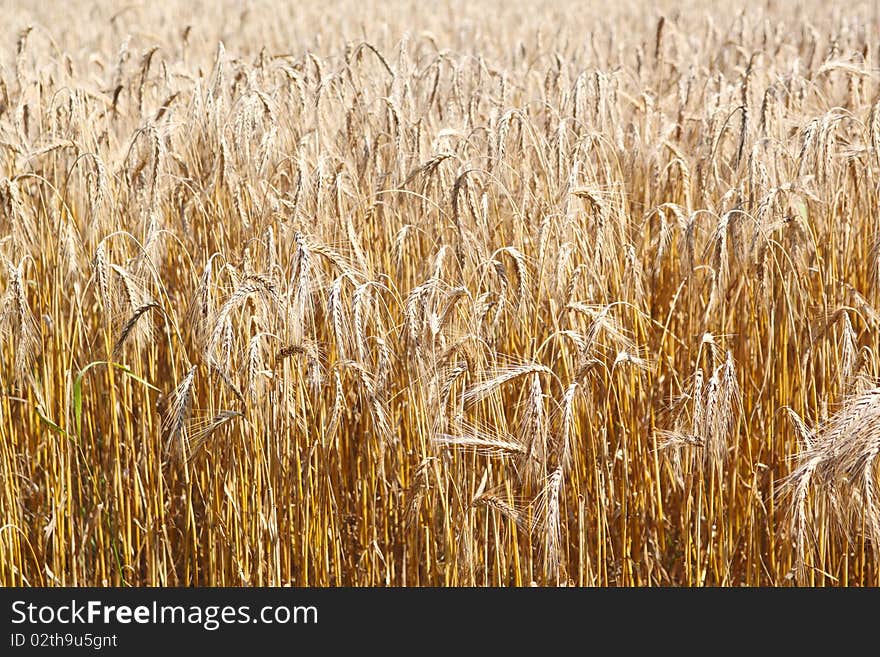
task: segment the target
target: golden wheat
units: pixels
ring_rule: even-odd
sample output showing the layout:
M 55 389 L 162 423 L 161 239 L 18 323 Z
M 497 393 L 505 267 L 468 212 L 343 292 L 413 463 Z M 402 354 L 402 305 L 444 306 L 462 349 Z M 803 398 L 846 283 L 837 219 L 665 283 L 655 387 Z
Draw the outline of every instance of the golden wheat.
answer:
M 878 184 L 880 161 L 880 18 L 875 7 L 752 2 L 740 10 L 701 2 L 641 4 L 444 2 L 435 11 L 413 2 L 346 2 L 333 11 L 319 3 L 219 2 L 209 10 L 178 1 L 117 9 L 109 2 L 7 7 L 7 43 L 0 50 L 0 393 L 0 585 L 126 585 L 880 585 L 880 343 Z

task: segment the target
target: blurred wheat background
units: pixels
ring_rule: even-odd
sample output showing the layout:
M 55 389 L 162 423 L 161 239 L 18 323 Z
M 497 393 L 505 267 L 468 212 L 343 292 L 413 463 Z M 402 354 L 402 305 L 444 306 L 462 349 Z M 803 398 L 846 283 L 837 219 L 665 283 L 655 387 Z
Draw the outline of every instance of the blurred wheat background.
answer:
M 580 585 L 880 585 L 880 448 L 878 206 L 880 174 L 880 11 L 875 3 L 671 3 L 479 2 L 175 2 L 0 3 L 5 23 L 0 50 L 0 579 L 3 585 Z

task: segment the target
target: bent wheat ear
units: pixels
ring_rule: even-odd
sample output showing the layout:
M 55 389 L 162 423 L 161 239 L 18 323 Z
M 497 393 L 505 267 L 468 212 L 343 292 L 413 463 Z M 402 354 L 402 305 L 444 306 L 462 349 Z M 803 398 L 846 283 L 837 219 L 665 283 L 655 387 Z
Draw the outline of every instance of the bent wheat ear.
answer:
M 563 473 L 562 466 L 555 469 L 548 478 L 545 486 L 540 494 L 539 509 L 541 516 L 538 520 L 541 524 L 544 535 L 543 551 L 544 555 L 544 574 L 547 579 L 559 583 L 560 581 L 561 532 L 559 499 Z
M 500 512 L 503 516 L 514 522 L 517 527 L 524 530 L 528 528 L 528 523 L 524 516 L 523 512 L 505 501 L 500 497 L 491 493 L 484 493 L 474 500 L 474 504 L 480 504 Z
M 792 409 L 786 406 L 785 409 L 795 429 L 802 446 L 805 451 L 812 449 L 815 443 L 815 435 L 813 431 L 808 428 L 800 416 Z
M 566 390 L 562 404 L 562 418 L 558 444 L 556 458 L 561 467 L 566 469 L 570 468 L 572 464 L 574 436 L 574 402 L 579 389 L 579 384 L 575 381 L 570 384 Z
M 30 308 L 25 292 L 25 285 L 23 272 L 25 260 L 16 266 L 4 259 L 9 277 L 7 289 L 2 299 L 2 310 L 0 310 L 0 335 L 5 336 L 11 335 L 14 352 L 14 380 L 19 383 L 23 382 L 28 375 L 35 356 L 40 344 L 39 330 Z
M 168 409 L 162 421 L 162 429 L 165 436 L 165 450 L 179 457 L 184 455 L 187 437 L 187 422 L 191 413 L 194 394 L 194 382 L 197 366 L 192 366 L 169 397 Z
M 779 492 L 789 497 L 788 509 L 799 574 L 803 577 L 809 537 L 815 530 L 815 518 L 810 511 L 810 492 L 828 505 L 846 536 L 851 537 L 861 532 L 874 543 L 880 540 L 880 507 L 878 503 L 878 484 L 876 476 L 880 453 L 880 388 L 873 388 L 848 399 L 840 410 L 814 432 L 809 430 L 792 410 L 786 409 L 804 446 L 797 456 L 797 465 L 780 486 Z
M 110 270 L 106 252 L 105 242 L 102 240 L 96 249 L 94 261 L 94 267 L 99 289 L 100 297 L 105 314 L 109 315 L 111 311 L 110 276 L 109 272 Z
M 249 274 L 242 279 L 231 296 L 227 300 L 216 315 L 214 326 L 207 347 L 207 356 L 210 363 L 213 359 L 215 351 L 221 342 L 228 343 L 227 335 L 229 331 L 229 324 L 232 312 L 253 295 L 258 294 L 275 303 L 278 299 L 275 285 L 265 277 L 253 274 Z
M 213 261 L 219 254 L 215 253 L 208 260 L 187 308 L 185 318 L 187 324 L 193 332 L 202 347 L 207 348 L 205 342 L 214 309 L 213 304 L 213 273 L 212 269 Z
M 441 446 L 456 447 L 469 447 L 474 448 L 485 453 L 503 453 L 524 454 L 526 450 L 524 446 L 516 442 L 485 437 L 473 436 L 457 436 L 441 433 L 433 437 L 433 443 Z
M 553 371 L 549 368 L 539 363 L 528 363 L 523 365 L 499 370 L 498 372 L 482 381 L 466 391 L 463 396 L 465 403 L 469 404 L 477 402 L 485 398 L 498 388 L 503 385 L 520 377 L 530 374 L 543 373 L 552 375 Z
M 243 393 L 227 372 L 216 363 L 211 363 L 210 367 L 212 372 L 217 374 L 220 379 L 233 394 L 242 405 L 246 404 Z
M 118 360 L 121 355 L 124 344 L 129 337 L 133 332 L 139 320 L 149 311 L 155 309 L 161 309 L 158 303 L 154 302 L 150 302 L 139 307 L 135 310 L 123 327 L 117 340 L 113 348 L 112 353 L 114 359 Z
M 334 370 L 334 401 L 330 419 L 326 428 L 325 435 L 329 437 L 335 436 L 340 424 L 343 412 L 343 407 L 345 396 L 341 377 L 338 371 Z
M 230 410 L 225 410 L 218 413 L 207 421 L 204 426 L 198 427 L 193 426 L 187 438 L 187 450 L 186 457 L 190 459 L 194 458 L 216 430 L 235 419 L 243 416 L 241 412 Z

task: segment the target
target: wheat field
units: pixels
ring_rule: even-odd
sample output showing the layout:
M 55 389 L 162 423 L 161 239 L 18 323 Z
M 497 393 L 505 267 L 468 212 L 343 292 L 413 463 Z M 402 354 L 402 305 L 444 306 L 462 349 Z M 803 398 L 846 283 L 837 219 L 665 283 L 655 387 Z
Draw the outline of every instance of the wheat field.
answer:
M 870 586 L 880 584 L 880 12 L 875 3 L 676 3 L 474 2 L 189 2 L 121 4 L 109 2 L 4 2 L 0 79 L 0 585 L 154 586 Z

